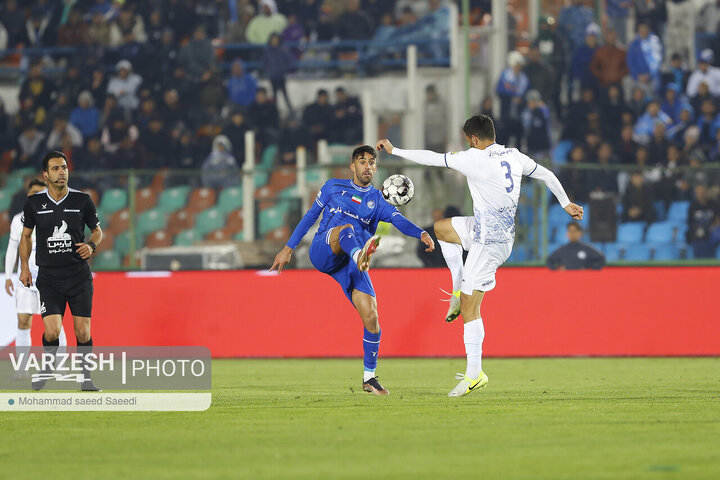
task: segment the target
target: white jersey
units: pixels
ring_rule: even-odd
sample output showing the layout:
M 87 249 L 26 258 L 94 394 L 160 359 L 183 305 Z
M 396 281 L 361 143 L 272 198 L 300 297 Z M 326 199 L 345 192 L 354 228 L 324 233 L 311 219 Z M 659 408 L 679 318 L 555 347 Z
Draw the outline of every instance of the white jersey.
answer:
M 474 242 L 483 244 L 504 243 L 513 242 L 515 233 L 515 219 L 521 188 L 522 176 L 531 174 L 538 164 L 514 148 L 510 149 L 494 144 L 483 150 L 472 148 L 466 151 L 445 153 L 445 161 L 447 166 L 465 175 L 473 201 L 473 212 L 475 219 L 473 234 Z
M 473 202 L 473 211 L 475 222 L 473 229 L 473 242 L 481 244 L 504 244 L 513 242 L 515 233 L 515 216 L 517 209 L 523 175 L 530 176 L 543 180 L 564 207 L 571 203 L 554 174 L 514 148 L 507 148 L 503 145 L 493 144 L 484 149 L 471 148 L 465 151 L 440 154 L 426 151 L 393 149 L 392 154 L 426 165 L 443 166 L 456 170 L 466 176 Z
M 9 240 L 5 260 L 5 278 L 11 278 L 13 272 L 17 263 L 18 257 L 18 250 L 23 229 L 22 211 L 13 217 L 11 224 Z M 36 246 L 36 241 L 35 230 L 33 230 L 32 237 L 32 248 L 28 263 L 31 275 L 34 283 L 37 278 L 38 268 L 35 262 Z

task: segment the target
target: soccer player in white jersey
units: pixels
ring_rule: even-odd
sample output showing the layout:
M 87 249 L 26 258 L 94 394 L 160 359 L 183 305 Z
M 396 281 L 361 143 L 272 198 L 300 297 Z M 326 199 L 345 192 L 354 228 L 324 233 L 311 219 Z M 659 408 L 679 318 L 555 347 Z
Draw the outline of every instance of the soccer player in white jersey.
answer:
M 5 259 L 5 289 L 8 295 L 15 296 L 18 321 L 18 328 L 15 340 L 16 348 L 31 347 L 31 334 L 32 318 L 34 314 L 40 314 L 40 303 L 39 292 L 34 283 L 37 277 L 38 268 L 35 262 L 35 238 L 33 234 L 32 250 L 29 263 L 33 282 L 32 287 L 27 287 L 18 282 L 16 291 L 12 279 L 12 273 L 17 263 L 19 243 L 23 228 L 22 211 L 14 216 L 11 222 L 10 236 Z M 45 189 L 47 184 L 38 179 L 32 179 L 28 187 L 28 197 Z M 66 346 L 67 342 L 64 330 L 61 326 L 59 340 L 61 346 Z
M 458 374 L 459 383 L 448 395 L 452 397 L 465 395 L 487 385 L 488 378 L 482 370 L 482 344 L 485 334 L 480 309 L 484 294 L 495 287 L 495 271 L 510 257 L 515 233 L 515 218 L 523 175 L 542 180 L 553 193 L 560 204 L 573 219 L 582 220 L 583 208 L 571 202 L 554 174 L 514 148 L 509 148 L 495 143 L 495 130 L 492 120 L 487 115 L 477 115 L 467 120 L 463 128 L 466 140 L 471 147 L 465 151 L 442 154 L 424 150 L 404 150 L 394 147 L 388 139 L 379 140 L 376 148 L 423 165 L 451 168 L 466 176 L 473 202 L 473 216 L 439 220 L 434 226 L 441 250 L 452 275 L 453 289 L 446 321 L 450 322 L 461 314 L 464 321 L 464 340 L 467 357 L 466 374 Z M 464 265 L 462 258 L 463 248 L 469 252 Z

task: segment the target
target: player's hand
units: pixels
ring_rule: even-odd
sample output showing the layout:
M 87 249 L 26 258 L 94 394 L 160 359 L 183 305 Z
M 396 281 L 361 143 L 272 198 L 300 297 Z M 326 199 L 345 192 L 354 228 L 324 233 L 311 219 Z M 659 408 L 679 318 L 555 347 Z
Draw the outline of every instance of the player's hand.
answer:
M 425 244 L 428 248 L 425 249 L 425 252 L 430 252 L 434 251 L 435 247 L 435 246 L 434 242 L 432 238 L 427 232 L 423 232 L 420 238 L 421 242 Z
M 564 209 L 573 219 L 578 220 L 582 220 L 583 218 L 584 211 L 583 207 L 573 203 L 568 204 Z
M 76 243 L 75 246 L 78 247 L 76 251 L 81 257 L 81 258 L 85 260 L 87 259 L 91 256 L 93 252 L 92 247 L 85 243 Z
M 13 279 L 6 279 L 5 285 L 5 289 L 8 295 L 13 296 L 13 292 L 14 286 L 12 280 Z
M 32 278 L 30 273 L 29 270 L 26 270 L 22 269 L 20 274 L 19 276 L 19 280 L 21 284 L 29 288 L 33 285 Z
M 393 144 L 387 139 L 382 139 L 377 142 L 376 146 L 376 150 L 381 151 L 381 150 L 385 150 L 388 154 L 392 154 L 392 152 L 394 148 Z
M 290 262 L 293 250 L 286 245 L 276 256 L 272 265 L 268 271 L 271 271 L 277 268 L 278 272 L 282 271 L 283 267 Z

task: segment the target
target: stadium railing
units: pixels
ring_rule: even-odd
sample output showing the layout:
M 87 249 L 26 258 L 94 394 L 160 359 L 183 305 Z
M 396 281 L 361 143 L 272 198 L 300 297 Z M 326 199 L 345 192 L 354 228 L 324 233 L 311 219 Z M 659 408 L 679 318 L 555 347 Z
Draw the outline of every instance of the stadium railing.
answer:
M 314 153 L 297 151 L 305 165 L 276 165 L 277 149 L 271 147 L 252 169 L 208 173 L 201 170 L 143 170 L 71 172 L 71 186 L 88 191 L 95 201 L 106 237 L 93 261 L 97 270 L 148 269 L 147 254 L 162 250 L 163 254 L 197 248 L 200 255 L 215 251 L 219 245 L 235 245 L 238 252 L 236 260 L 216 261 L 211 265 L 192 263 L 193 268 L 266 268 L 276 252 L 284 243 L 325 180 L 335 177 L 348 178 L 346 154 L 350 146 L 330 146 L 326 151 L 338 153 L 320 161 Z M 692 182 L 689 191 L 672 190 L 670 194 L 653 202 L 653 222 L 623 222 L 622 202 L 620 193 L 585 193 L 584 241 L 603 252 L 609 264 L 720 264 L 720 222 L 711 225 L 708 243 L 697 246 L 687 234 L 689 226 L 688 213 L 692 191 Z M 508 265 L 542 265 L 548 254 L 565 242 L 565 231 L 570 219 L 541 182 L 526 181 L 522 189 L 516 217 L 516 241 Z M 374 185 L 380 186 L 384 178 L 394 173 L 403 173 L 415 181 L 416 195 L 412 202 L 400 210 L 419 226 L 431 225 L 431 211 L 455 203 L 463 213 L 469 211 L 471 204 L 464 180 L 452 175 L 435 177 L 424 167 L 383 158 Z M 29 179 L 39 174 L 35 168 L 24 168 L 0 176 L 0 249 L 7 247 L 11 216 L 22 208 L 24 187 Z M 379 255 L 376 267 L 391 266 L 422 267 L 415 243 L 387 225 L 378 229 L 387 236 L 387 256 Z M 600 172 L 614 176 L 622 192 L 636 167 L 587 164 L 552 166 L 561 179 L 570 178 L 569 172 L 584 172 L 585 185 L 592 185 L 594 176 Z M 720 194 L 720 164 L 709 164 L 702 167 L 679 167 L 670 171 L 663 168 L 661 173 L 674 175 L 672 185 L 685 178 L 700 178 L 711 196 Z M 658 166 L 641 169 L 650 186 L 658 174 Z M 299 254 L 296 266 L 309 267 Z M 575 185 L 566 179 L 565 186 L 571 193 Z M 716 258 L 697 258 L 699 254 Z
M 301 55 L 299 59 L 293 62 L 293 69 L 300 72 L 322 69 L 330 73 L 340 73 L 346 69 L 356 69 L 359 76 L 367 75 L 377 71 L 381 68 L 403 68 L 407 64 L 406 47 L 415 44 L 418 48 L 418 66 L 450 67 L 450 42 L 448 38 L 418 38 L 408 40 L 386 41 L 369 40 L 365 41 L 303 42 L 291 42 L 283 45 L 290 51 L 297 52 Z M 0 76 L 18 77 L 24 74 L 23 68 L 27 68 L 27 62 L 16 65 L 2 65 L 3 59 L 11 55 L 19 55 L 28 58 L 44 58 L 56 61 L 56 66 L 46 66 L 46 73 L 53 74 L 65 72 L 65 65 L 57 60 L 79 54 L 80 49 L 73 47 L 48 47 L 46 48 L 19 48 L 0 50 Z M 219 67 L 224 71 L 228 71 L 234 58 L 242 58 L 247 68 L 251 70 L 258 70 L 262 68 L 261 57 L 267 46 L 247 43 L 230 43 L 214 42 Z M 120 59 L 120 47 L 105 49 L 104 60 L 104 69 L 109 72 L 114 71 L 116 62 Z

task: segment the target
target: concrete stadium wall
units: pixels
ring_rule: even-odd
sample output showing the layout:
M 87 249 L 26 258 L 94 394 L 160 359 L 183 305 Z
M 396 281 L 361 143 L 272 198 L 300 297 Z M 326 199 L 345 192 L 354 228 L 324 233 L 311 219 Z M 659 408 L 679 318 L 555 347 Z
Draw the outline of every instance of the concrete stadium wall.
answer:
M 362 355 L 362 326 L 354 310 L 332 279 L 313 270 L 288 270 L 277 276 L 255 271 L 152 273 L 98 273 L 95 278 L 95 301 L 93 313 L 93 335 L 96 345 L 199 345 L 209 347 L 215 357 L 356 357 Z M 720 355 L 720 267 L 610 268 L 600 271 L 554 272 L 541 268 L 503 268 L 498 273 L 498 286 L 485 297 L 482 313 L 486 330 L 484 349 L 486 356 Z M 378 297 L 380 321 L 383 331 L 381 356 L 464 356 L 461 323 L 445 324 L 446 307 L 440 287 L 448 289 L 449 275 L 445 269 L 396 269 L 370 271 Z M 33 344 L 40 344 L 42 325 L 37 316 L 33 328 Z M 65 326 L 72 343 L 72 320 L 67 313 Z M 14 321 L 5 313 L 2 324 Z

